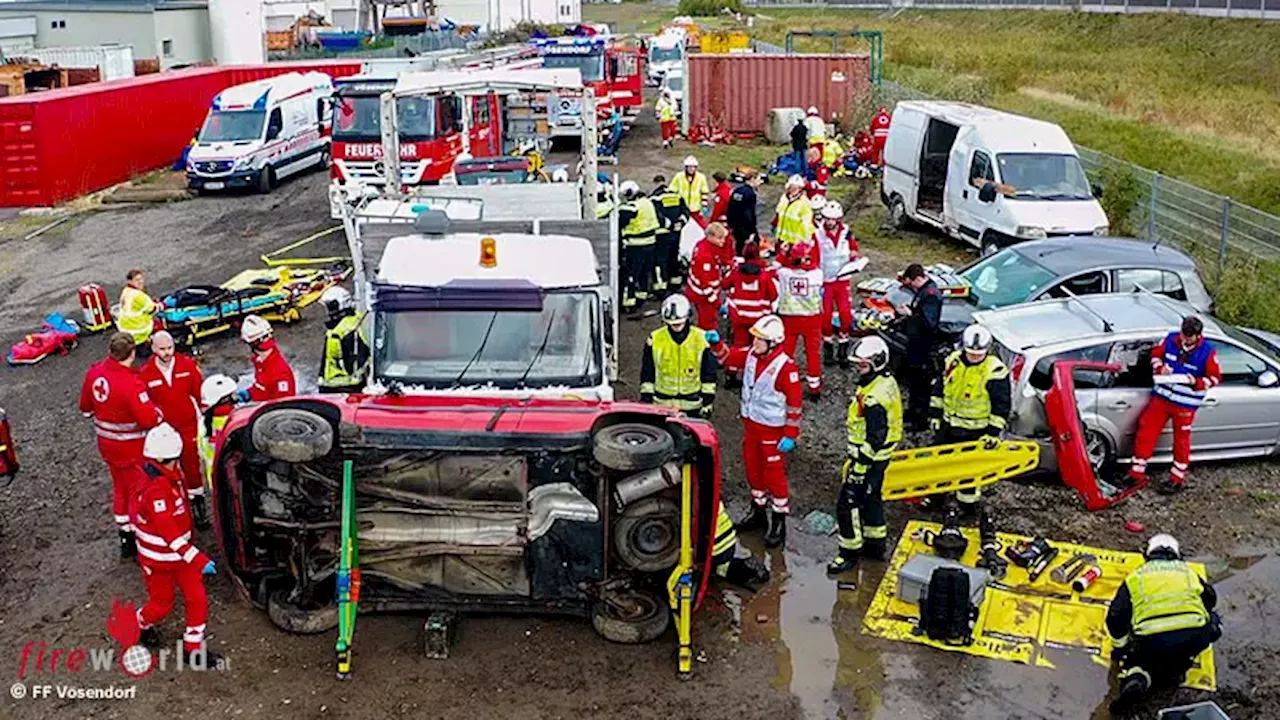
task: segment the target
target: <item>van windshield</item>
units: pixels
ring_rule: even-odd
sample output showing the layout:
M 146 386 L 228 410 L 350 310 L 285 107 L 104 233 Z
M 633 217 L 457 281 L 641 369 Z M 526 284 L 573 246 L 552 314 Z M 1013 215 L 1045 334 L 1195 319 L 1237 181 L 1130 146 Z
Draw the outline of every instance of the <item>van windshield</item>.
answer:
M 378 316 L 375 362 L 379 379 L 435 389 L 491 385 L 502 389 L 594 386 L 603 382 L 596 293 L 582 291 L 545 294 L 542 311 L 449 311 L 435 310 L 384 312 Z
M 198 137 L 198 141 L 204 143 L 251 141 L 262 139 L 265 111 L 261 110 L 229 111 L 213 110 L 208 115 Z
M 652 47 L 649 53 L 651 62 L 659 63 L 672 62 L 678 62 L 681 58 L 681 49 L 677 46 L 667 48 L 659 47 Z
M 1072 155 L 1035 153 L 1006 153 L 997 155 L 1002 183 L 1014 187 L 1013 200 L 1092 200 L 1088 179 L 1078 158 Z
M 969 300 L 981 310 L 993 309 L 1024 302 L 1054 280 L 1055 274 L 1031 260 L 1014 248 L 1007 248 L 977 262 L 960 272 L 960 276 L 970 284 Z
M 375 141 L 381 138 L 380 97 L 371 95 L 340 96 L 335 109 L 333 133 L 334 140 L 353 141 L 358 140 Z M 435 133 L 434 102 L 429 98 L 399 98 L 397 102 L 397 118 L 400 128 L 400 138 L 408 140 L 420 140 L 431 139 Z

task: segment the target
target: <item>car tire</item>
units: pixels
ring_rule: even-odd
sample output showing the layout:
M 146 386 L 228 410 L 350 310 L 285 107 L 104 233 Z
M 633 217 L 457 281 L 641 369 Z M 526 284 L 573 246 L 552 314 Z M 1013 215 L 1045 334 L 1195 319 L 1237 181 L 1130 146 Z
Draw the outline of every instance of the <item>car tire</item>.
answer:
M 290 602 L 288 598 L 289 591 L 280 589 L 269 594 L 267 602 L 267 614 L 272 623 L 282 630 L 295 634 L 318 634 L 334 630 L 339 625 L 339 610 L 336 601 L 331 601 L 326 605 L 315 608 L 306 608 Z
M 657 468 L 674 453 L 674 438 L 665 430 L 656 426 L 639 423 L 623 423 L 602 428 L 593 436 L 593 457 L 603 466 L 612 470 L 633 472 Z
M 330 421 L 318 414 L 297 408 L 280 408 L 267 411 L 253 420 L 251 436 L 254 447 L 259 451 L 277 460 L 294 463 L 315 460 L 330 454 L 334 443 L 334 429 Z
M 256 186 L 257 192 L 261 194 L 269 194 L 275 186 L 275 174 L 273 169 L 269 164 L 259 171 Z
M 1087 426 L 1083 426 L 1083 440 L 1087 457 L 1095 475 L 1099 478 L 1104 478 L 1115 465 L 1116 453 L 1109 438 L 1100 430 Z
M 592 624 L 598 634 L 609 641 L 622 644 L 641 644 L 653 641 L 662 635 L 670 623 L 671 615 L 666 599 L 654 593 L 640 590 L 630 589 L 609 592 L 608 597 L 597 600 L 592 609 Z
M 910 219 L 905 208 L 905 204 L 901 197 L 894 195 L 889 203 L 889 212 L 891 225 L 898 230 L 907 230 L 910 225 Z
M 627 506 L 614 523 L 613 530 L 614 547 L 622 564 L 629 569 L 644 572 L 657 572 L 672 569 L 679 561 L 681 512 L 679 505 L 670 499 L 659 497 L 649 497 Z

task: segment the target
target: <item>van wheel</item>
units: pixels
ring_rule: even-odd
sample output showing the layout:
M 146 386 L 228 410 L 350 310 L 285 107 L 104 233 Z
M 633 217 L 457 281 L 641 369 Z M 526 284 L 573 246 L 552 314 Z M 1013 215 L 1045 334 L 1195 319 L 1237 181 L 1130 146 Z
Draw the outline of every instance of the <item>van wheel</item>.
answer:
M 259 172 L 257 184 L 256 188 L 259 193 L 264 194 L 269 194 L 275 185 L 276 180 L 273 168 L 269 164 Z
M 905 209 L 905 204 L 901 197 L 895 196 L 891 200 L 889 212 L 891 225 L 898 230 L 907 230 L 910 224 L 910 220 Z
M 252 421 L 252 443 L 257 450 L 277 460 L 294 463 L 311 461 L 326 456 L 332 450 L 334 439 L 334 428 L 327 419 L 310 411 L 294 408 L 282 408 L 267 411 Z
M 662 428 L 640 423 L 622 423 L 600 429 L 593 438 L 593 455 L 596 461 L 608 469 L 620 471 L 642 471 L 658 467 L 674 453 L 674 438 Z
M 666 601 L 654 593 L 632 589 L 607 592 L 592 608 L 592 624 L 598 634 L 612 642 L 624 644 L 642 644 L 656 639 L 664 633 L 670 622 L 670 611 Z
M 980 247 L 980 252 L 982 257 L 988 257 L 995 254 L 1005 247 L 999 236 L 993 232 L 989 231 L 982 236 Z
M 289 591 L 280 589 L 273 592 L 268 596 L 267 607 L 268 616 L 272 623 L 281 629 L 294 634 L 317 634 L 331 631 L 339 625 L 339 613 L 337 603 L 331 600 L 328 604 L 303 606 L 289 601 Z
M 676 503 L 666 498 L 650 497 L 630 505 L 622 512 L 613 529 L 614 546 L 622 563 L 630 569 L 645 572 L 654 572 L 667 570 L 675 566 L 679 559 L 681 510 Z

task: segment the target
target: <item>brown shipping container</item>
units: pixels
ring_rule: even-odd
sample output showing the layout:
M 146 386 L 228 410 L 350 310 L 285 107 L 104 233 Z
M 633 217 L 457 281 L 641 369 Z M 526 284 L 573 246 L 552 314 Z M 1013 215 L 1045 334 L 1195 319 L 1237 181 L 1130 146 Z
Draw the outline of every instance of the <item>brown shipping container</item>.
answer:
M 694 124 L 710 120 L 726 131 L 739 133 L 764 131 L 767 114 L 772 108 L 817 106 L 823 117 L 829 119 L 833 113 L 846 114 L 854 104 L 870 97 L 869 56 L 855 54 L 817 55 L 746 54 L 714 55 L 696 54 L 689 57 L 685 91 L 688 122 Z

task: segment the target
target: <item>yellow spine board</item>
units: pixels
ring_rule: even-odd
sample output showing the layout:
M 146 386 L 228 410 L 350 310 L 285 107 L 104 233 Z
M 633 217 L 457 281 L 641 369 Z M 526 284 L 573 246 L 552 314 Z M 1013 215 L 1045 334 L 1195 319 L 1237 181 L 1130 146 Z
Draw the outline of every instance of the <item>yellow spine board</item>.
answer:
M 898 500 L 983 487 L 1036 469 L 1039 464 L 1039 446 L 1036 442 L 1007 440 L 988 450 L 981 441 L 926 447 L 895 452 L 887 469 L 881 496 L 886 500 Z

